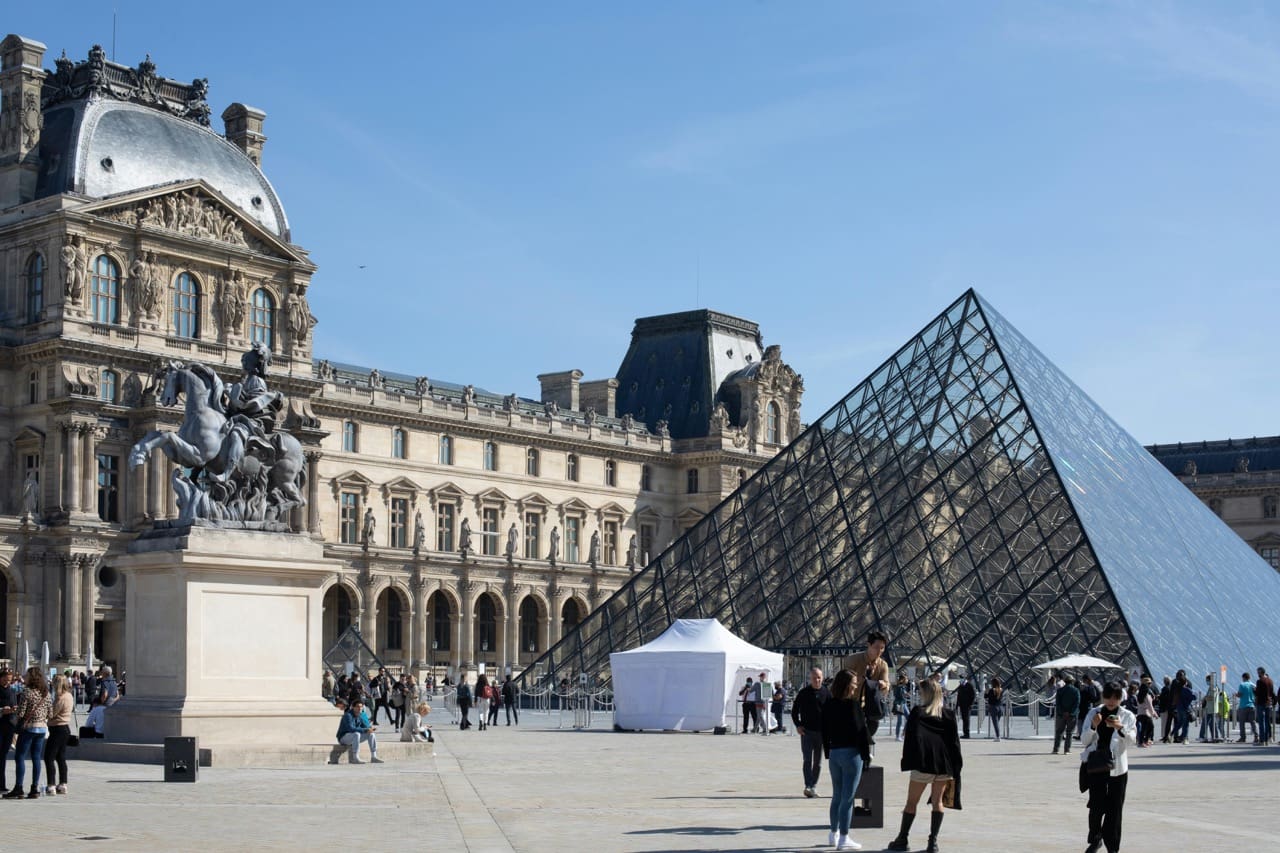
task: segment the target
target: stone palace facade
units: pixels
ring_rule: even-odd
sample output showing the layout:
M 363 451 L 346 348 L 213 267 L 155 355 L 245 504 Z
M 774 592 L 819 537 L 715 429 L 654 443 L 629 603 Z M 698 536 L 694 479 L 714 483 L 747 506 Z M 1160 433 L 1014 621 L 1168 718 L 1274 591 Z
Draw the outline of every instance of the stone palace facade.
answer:
M 293 238 L 282 203 L 261 171 L 264 112 L 236 102 L 223 111 L 224 134 L 211 130 L 206 79 L 183 83 L 159 76 L 149 58 L 133 68 L 110 62 L 96 45 L 81 62 L 60 57 L 46 70 L 44 45 L 12 34 L 0 42 L 0 636 L 0 657 L 11 662 L 25 642 L 35 655 L 46 641 L 56 662 L 82 663 L 89 653 L 124 669 L 125 582 L 113 563 L 142 528 L 176 515 L 171 463 L 157 451 L 139 468 L 127 465 L 129 448 L 152 429 L 177 429 L 184 410 L 158 402 L 157 369 L 171 361 L 203 363 L 230 380 L 246 347 L 261 341 L 271 352 L 270 385 L 288 395 L 283 425 L 300 440 L 306 453 L 306 505 L 293 511 L 293 528 L 323 542 L 326 556 L 342 562 L 325 590 L 324 646 L 353 624 L 386 662 L 409 667 L 524 666 L 799 433 L 802 380 L 752 322 L 706 310 L 639 319 L 616 377 L 589 381 L 577 370 L 543 373 L 537 399 L 316 358 L 308 291 L 317 268 Z

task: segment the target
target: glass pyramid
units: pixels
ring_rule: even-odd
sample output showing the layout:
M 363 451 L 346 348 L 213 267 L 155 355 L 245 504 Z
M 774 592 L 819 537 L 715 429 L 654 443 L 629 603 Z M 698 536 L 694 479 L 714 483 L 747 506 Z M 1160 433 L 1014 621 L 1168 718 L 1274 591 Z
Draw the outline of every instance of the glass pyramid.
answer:
M 657 637 L 677 618 L 718 618 L 730 631 L 759 646 L 798 655 L 840 654 L 861 649 L 868 629 L 879 628 L 890 636 L 890 659 L 956 663 L 972 672 L 1027 686 L 1041 680 L 1029 667 L 1072 652 L 1095 655 L 1160 677 L 1184 667 L 1195 681 L 1226 663 L 1232 680 L 1243 670 L 1280 659 L 1280 638 L 1264 628 L 1280 610 L 1280 576 L 973 290 L 967 292 L 740 488 L 555 645 L 534 667 L 558 678 L 607 677 L 609 652 L 636 647 Z

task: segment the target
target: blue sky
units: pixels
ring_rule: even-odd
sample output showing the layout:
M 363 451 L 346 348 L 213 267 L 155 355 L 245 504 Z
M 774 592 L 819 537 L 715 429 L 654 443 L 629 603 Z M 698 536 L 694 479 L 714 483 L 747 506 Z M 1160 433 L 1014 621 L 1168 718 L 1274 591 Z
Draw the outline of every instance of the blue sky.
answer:
M 116 60 L 135 65 L 148 51 L 165 77 L 208 76 L 214 117 L 237 99 L 267 111 L 264 169 L 281 194 L 295 237 L 320 266 L 312 290 L 318 355 L 536 397 L 536 373 L 577 367 L 596 379 L 617 371 L 635 317 L 705 306 L 755 320 L 806 380 L 805 420 L 814 419 L 969 286 L 974 286 L 1134 435 L 1145 443 L 1280 434 L 1276 344 L 1280 110 L 1280 8 L 1263 4 L 698 2 L 485 4 L 291 3 L 150 4 L 120 1 Z M 94 41 L 111 45 L 111 5 L 73 2 L 7 8 L 4 27 L 48 44 L 47 67 L 62 48 L 79 60 Z

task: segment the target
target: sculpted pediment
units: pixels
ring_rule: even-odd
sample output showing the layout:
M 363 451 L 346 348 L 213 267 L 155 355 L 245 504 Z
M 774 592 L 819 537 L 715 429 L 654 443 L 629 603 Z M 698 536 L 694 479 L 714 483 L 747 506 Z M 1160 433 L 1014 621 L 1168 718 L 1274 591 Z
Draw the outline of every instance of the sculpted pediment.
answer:
M 114 197 L 84 206 L 81 211 L 147 231 L 151 230 L 238 247 L 263 255 L 310 264 L 309 260 L 295 249 L 269 232 L 220 193 L 201 180 L 196 180 Z

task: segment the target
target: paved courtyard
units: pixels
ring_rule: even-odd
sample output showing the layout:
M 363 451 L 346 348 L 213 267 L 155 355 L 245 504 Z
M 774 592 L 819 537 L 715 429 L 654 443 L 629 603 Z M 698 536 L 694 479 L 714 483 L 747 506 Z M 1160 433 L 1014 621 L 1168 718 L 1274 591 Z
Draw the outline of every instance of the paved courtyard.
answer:
M 360 849 L 516 851 L 814 850 L 825 841 L 828 785 L 825 773 L 817 801 L 801 798 L 797 738 L 684 734 L 616 734 L 610 731 L 558 729 L 546 716 L 525 715 L 526 725 L 480 732 L 442 731 L 435 758 L 421 762 L 258 769 L 203 768 L 197 784 L 164 784 L 160 766 L 72 762 L 70 797 L 0 802 L 2 850 L 273 850 Z M 1280 748 L 1195 744 L 1134 751 L 1123 847 L 1129 853 L 1239 849 L 1270 844 Z M 966 742 L 963 812 L 948 814 L 942 841 L 947 853 L 974 851 L 1082 851 L 1085 797 L 1076 791 L 1076 756 L 1050 756 L 1048 740 L 1014 739 L 998 743 L 977 739 Z M 892 836 L 906 783 L 896 770 L 899 751 L 882 733 L 878 761 L 887 766 L 886 828 L 854 832 L 866 850 L 881 850 Z M 923 849 L 924 833 L 916 832 L 915 849 Z

